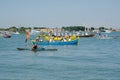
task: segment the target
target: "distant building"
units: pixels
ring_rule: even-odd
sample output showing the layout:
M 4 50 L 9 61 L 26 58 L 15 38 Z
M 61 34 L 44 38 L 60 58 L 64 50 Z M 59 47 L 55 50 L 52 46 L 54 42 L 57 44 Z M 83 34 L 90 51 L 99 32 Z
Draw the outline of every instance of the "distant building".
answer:
M 117 28 L 113 29 L 113 31 L 117 31 L 120 32 L 120 28 Z
M 44 28 L 39 30 L 42 32 L 48 32 L 49 34 L 50 31 L 55 32 L 61 32 L 62 31 L 61 28 Z

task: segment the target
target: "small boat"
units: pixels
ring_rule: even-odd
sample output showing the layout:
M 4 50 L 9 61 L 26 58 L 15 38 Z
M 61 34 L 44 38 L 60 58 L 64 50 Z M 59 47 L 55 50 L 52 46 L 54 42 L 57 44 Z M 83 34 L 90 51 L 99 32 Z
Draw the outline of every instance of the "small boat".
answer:
M 100 39 L 116 39 L 118 37 L 113 36 L 109 36 L 106 34 L 99 34 L 97 38 Z
M 30 32 L 31 35 L 35 35 L 40 33 L 40 31 L 36 30 L 31 30 L 31 34 Z
M 109 30 L 101 30 L 101 32 L 107 33 L 111 33 L 113 31 Z
M 17 50 L 22 51 L 20 50 L 25 50 L 38 51 L 57 51 L 57 49 L 55 48 L 39 48 L 34 50 L 27 48 L 17 48 Z
M 35 40 L 31 40 L 32 44 L 45 45 L 77 45 L 79 43 L 79 39 L 77 37 L 75 40 L 67 41 L 51 41 L 53 42 L 47 41 L 38 41 L 38 42 Z
M 11 34 L 8 32 L 4 32 L 3 34 L 2 32 L 2 36 L 5 38 L 11 38 Z
M 105 30 L 105 33 L 111 33 L 113 31 L 109 30 Z
M 14 32 L 11 34 L 21 34 L 18 32 Z
M 116 38 L 110 37 L 98 37 L 98 39 L 114 39 Z
M 2 37 L 6 38 L 11 38 L 11 36 L 9 35 L 6 35 Z
M 78 37 L 92 37 L 96 35 L 94 34 L 89 34 L 85 35 L 81 35 Z

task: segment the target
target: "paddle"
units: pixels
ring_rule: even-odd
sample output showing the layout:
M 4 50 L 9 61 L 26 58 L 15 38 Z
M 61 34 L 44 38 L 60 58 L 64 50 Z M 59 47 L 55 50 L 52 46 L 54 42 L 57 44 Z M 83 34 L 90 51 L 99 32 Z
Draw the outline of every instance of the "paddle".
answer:
M 16 48 L 19 50 L 30 50 L 27 48 Z

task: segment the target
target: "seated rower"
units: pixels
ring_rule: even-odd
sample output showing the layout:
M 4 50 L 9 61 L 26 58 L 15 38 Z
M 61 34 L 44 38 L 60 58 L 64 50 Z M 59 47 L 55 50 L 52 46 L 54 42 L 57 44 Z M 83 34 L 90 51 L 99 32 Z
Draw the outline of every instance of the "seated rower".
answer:
M 32 49 L 33 51 L 36 50 L 34 51 L 39 50 L 45 50 L 45 48 L 43 47 L 38 46 L 37 44 L 33 44 Z
M 36 45 L 35 43 L 32 47 L 32 50 L 36 50 L 38 47 L 37 43 Z

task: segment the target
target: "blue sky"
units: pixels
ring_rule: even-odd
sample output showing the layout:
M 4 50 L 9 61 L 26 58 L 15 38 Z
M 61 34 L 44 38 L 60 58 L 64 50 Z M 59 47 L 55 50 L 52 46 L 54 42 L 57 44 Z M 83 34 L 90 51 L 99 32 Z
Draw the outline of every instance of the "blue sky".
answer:
M 14 26 L 18 27 L 22 26 L 31 27 L 37 26 L 53 27 L 72 26 L 80 26 L 78 25 L 89 27 L 99 27 L 103 26 L 108 27 L 120 27 L 120 0 L 0 0 L 0 27 L 9 27 Z

